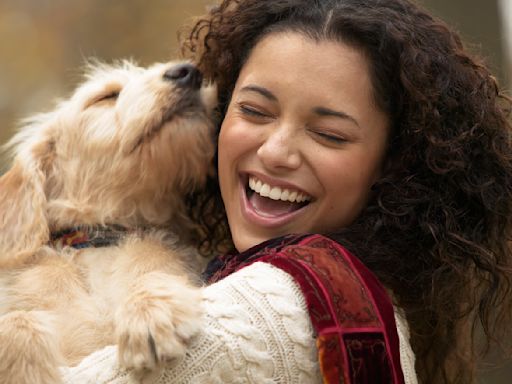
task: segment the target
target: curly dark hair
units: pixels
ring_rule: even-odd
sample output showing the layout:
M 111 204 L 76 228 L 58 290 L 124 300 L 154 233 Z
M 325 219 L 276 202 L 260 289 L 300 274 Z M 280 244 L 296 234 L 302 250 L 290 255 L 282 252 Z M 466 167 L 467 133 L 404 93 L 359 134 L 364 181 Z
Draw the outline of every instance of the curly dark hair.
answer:
M 471 55 L 466 51 L 458 35 L 415 3 L 407 0 L 226 0 L 192 25 L 183 44 L 184 54 L 196 61 L 207 78 L 216 82 L 219 88 L 220 113 L 225 111 L 240 70 L 255 44 L 267 34 L 288 31 L 296 32 L 315 40 L 325 39 L 347 43 L 363 51 L 369 62 L 376 104 L 389 115 L 392 124 L 391 135 L 382 177 L 373 187 L 373 194 L 366 207 L 353 224 L 328 235 L 347 247 L 363 261 L 393 293 L 396 304 L 404 310 L 411 330 L 411 342 L 417 358 L 416 368 L 422 383 L 468 383 L 474 380 L 474 363 L 479 347 L 475 330 L 481 327 L 485 335 L 484 349 L 510 327 L 512 262 L 509 238 L 512 203 L 512 157 L 510 113 L 511 100 L 500 92 L 496 81 L 479 58 Z M 208 207 L 210 222 L 205 224 L 209 247 L 230 240 L 216 180 L 211 180 L 208 197 L 203 197 L 200 206 Z

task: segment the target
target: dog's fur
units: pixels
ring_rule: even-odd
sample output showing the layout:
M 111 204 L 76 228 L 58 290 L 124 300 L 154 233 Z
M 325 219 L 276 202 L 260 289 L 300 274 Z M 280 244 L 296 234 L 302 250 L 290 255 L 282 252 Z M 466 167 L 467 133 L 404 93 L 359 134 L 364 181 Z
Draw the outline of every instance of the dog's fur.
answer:
M 8 146 L 13 152 L 14 161 L 11 169 L 0 178 L 0 376 L 3 383 L 19 384 L 60 383 L 58 365 L 72 365 L 91 352 L 109 344 L 118 343 L 120 364 L 139 370 L 158 368 L 161 362 L 184 353 L 186 342 L 200 327 L 200 291 L 187 277 L 188 264 L 196 263 L 195 255 L 179 247 L 171 231 L 185 238 L 193 226 L 186 213 L 185 196 L 203 185 L 209 172 L 214 151 L 212 114 L 215 102 L 215 90 L 211 87 L 181 87 L 163 74 L 177 63 L 158 64 L 146 69 L 126 61 L 112 66 L 101 64 L 90 65 L 85 81 L 68 100 L 59 103 L 53 112 L 36 116 L 26 123 Z M 114 225 L 130 229 L 130 234 L 111 247 L 76 249 L 68 247 L 56 248 L 49 245 L 51 233 L 78 226 L 88 228 Z

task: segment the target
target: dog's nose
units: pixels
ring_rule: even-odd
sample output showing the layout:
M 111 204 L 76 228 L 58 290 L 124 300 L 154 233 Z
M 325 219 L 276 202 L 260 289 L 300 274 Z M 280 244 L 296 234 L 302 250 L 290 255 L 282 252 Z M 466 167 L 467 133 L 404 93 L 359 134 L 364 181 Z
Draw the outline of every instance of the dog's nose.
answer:
M 202 81 L 202 75 L 199 71 L 194 65 L 190 64 L 180 64 L 168 69 L 163 76 L 165 80 L 170 81 L 181 87 L 188 87 L 196 89 L 200 88 Z

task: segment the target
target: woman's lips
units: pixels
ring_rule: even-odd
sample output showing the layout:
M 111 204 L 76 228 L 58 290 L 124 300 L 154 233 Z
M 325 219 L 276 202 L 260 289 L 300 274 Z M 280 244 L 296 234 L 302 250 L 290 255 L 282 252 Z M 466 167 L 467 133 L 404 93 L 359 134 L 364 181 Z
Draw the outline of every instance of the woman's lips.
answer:
M 252 190 L 248 185 L 249 181 L 247 177 L 241 177 L 239 182 L 241 205 L 242 213 L 246 220 L 260 226 L 269 227 L 275 227 L 284 225 L 290 222 L 300 215 L 307 206 L 308 202 L 303 202 L 299 203 L 295 202 L 277 200 L 262 196 Z

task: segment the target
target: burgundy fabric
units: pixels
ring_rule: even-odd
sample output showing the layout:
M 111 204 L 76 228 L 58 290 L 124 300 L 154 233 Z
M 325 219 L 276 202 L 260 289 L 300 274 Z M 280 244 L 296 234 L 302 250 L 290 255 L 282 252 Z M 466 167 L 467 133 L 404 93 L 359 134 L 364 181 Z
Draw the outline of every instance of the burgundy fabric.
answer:
M 244 253 L 220 257 L 210 264 L 206 272 L 209 282 L 214 282 L 238 270 L 255 262 L 267 262 L 289 273 L 299 285 L 305 298 L 316 338 L 319 361 L 324 383 L 367 384 L 383 383 L 404 384 L 404 379 L 400 364 L 399 344 L 392 304 L 384 288 L 372 273 L 355 257 L 348 252 L 339 244 L 330 239 L 320 235 L 292 235 L 268 241 Z

